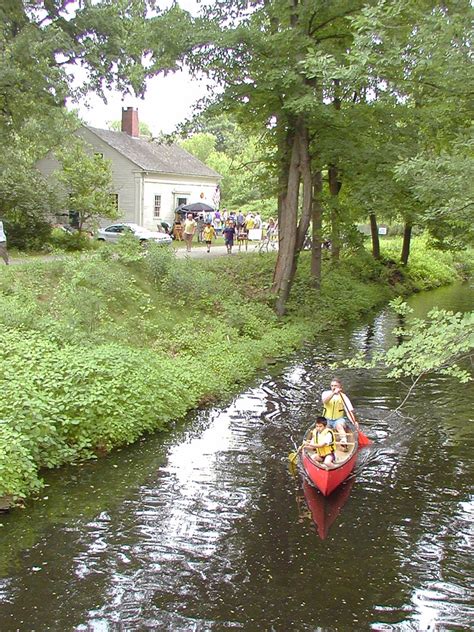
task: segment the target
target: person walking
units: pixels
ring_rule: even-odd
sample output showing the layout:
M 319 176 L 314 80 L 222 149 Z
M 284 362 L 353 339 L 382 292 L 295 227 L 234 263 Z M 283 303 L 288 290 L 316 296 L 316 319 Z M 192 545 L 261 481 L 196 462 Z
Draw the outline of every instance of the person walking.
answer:
M 203 214 L 199 214 L 197 220 L 197 240 L 200 244 L 203 240 L 203 230 L 205 225 L 204 216 Z
M 9 265 L 9 258 L 7 250 L 7 243 L 6 234 L 4 230 L 3 220 L 2 222 L 0 219 L 0 255 L 3 259 L 6 265 Z
M 212 222 L 207 222 L 204 227 L 203 232 L 203 240 L 205 241 L 207 248 L 207 253 L 209 253 L 211 248 L 212 240 L 217 238 L 216 232 L 214 228 L 211 223 Z
M 264 243 L 263 241 L 262 246 L 266 248 L 268 252 L 270 245 L 274 250 L 276 247 L 276 231 L 277 229 L 275 221 L 272 217 L 270 217 L 267 224 L 266 229 Z
M 193 219 L 193 215 L 191 213 L 187 215 L 187 218 L 184 223 L 184 228 L 183 232 L 184 238 L 186 245 L 186 251 L 191 253 L 192 242 L 194 235 L 196 231 L 197 225 L 196 221 Z
M 225 240 L 225 244 L 227 249 L 228 254 L 232 254 L 232 249 L 234 242 L 235 233 L 236 233 L 233 221 L 228 221 L 223 231 L 223 235 Z
M 214 213 L 213 224 L 213 228 L 214 226 L 217 235 L 220 235 L 221 230 L 222 226 L 221 221 L 221 214 L 219 210 L 217 209 Z

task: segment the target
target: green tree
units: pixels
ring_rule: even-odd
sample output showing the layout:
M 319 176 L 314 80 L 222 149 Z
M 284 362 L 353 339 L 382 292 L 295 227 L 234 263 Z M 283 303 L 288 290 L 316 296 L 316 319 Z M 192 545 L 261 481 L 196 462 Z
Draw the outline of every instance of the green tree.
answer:
M 185 139 L 179 141 L 179 144 L 187 151 L 198 158 L 198 159 L 207 164 L 211 155 L 216 153 L 216 138 L 213 134 L 207 133 L 197 133 Z
M 411 318 L 412 309 L 399 298 L 390 304 L 403 320 L 403 325 L 397 328 L 393 332 L 401 342 L 387 350 L 374 352 L 368 361 L 362 353 L 357 357 L 343 364 L 353 368 L 371 368 L 380 367 L 385 370 L 388 378 L 412 380 L 407 395 L 400 406 L 402 406 L 422 379 L 431 374 L 449 375 L 464 383 L 472 380 L 472 373 L 466 366 L 472 364 L 474 345 L 474 312 L 458 313 L 436 309 L 431 310 L 425 319 Z
M 39 172 L 31 168 L 25 168 L 23 164 L 15 162 L 2 170 L 0 180 L 0 215 L 4 220 L 9 246 L 21 249 L 39 250 L 48 239 L 51 230 L 50 221 L 52 213 L 59 212 L 61 205 L 60 197 L 51 185 Z
M 204 112 L 194 117 L 188 124 L 184 126 L 184 132 L 190 131 L 194 134 L 199 133 L 204 133 L 211 134 L 215 139 L 215 150 L 223 153 L 230 157 L 234 157 L 240 154 L 245 147 L 248 141 L 248 136 L 235 119 L 225 111 L 223 112 L 219 103 L 218 107 L 209 106 Z
M 449 148 L 438 153 L 427 152 L 397 164 L 394 171 L 396 179 L 405 183 L 423 208 L 422 218 L 438 247 L 442 248 L 463 249 L 474 244 L 474 228 L 472 220 L 474 202 L 471 185 L 474 180 L 474 168 L 470 146 L 473 141 L 460 139 Z
M 68 211 L 77 213 L 79 232 L 86 225 L 95 226 L 100 217 L 115 219 L 120 215 L 111 195 L 112 185 L 112 174 L 110 161 L 105 160 L 100 155 L 88 153 L 85 147 L 78 141 L 73 147 L 57 154 L 62 164 L 62 169 L 58 174 L 58 180 L 63 186 L 68 197 L 67 204 Z
M 268 152 L 268 163 L 273 162 L 274 180 L 277 184 L 275 192 L 279 208 L 280 245 L 273 286 L 277 299 L 277 310 L 283 314 L 296 267 L 297 259 L 310 220 L 312 183 L 310 171 L 308 122 L 305 117 L 309 102 L 314 103 L 313 88 L 305 81 L 297 66 L 311 40 L 307 30 L 309 16 L 306 3 L 298 3 L 291 6 L 282 2 L 270 2 L 254 6 L 254 10 L 244 17 L 245 8 L 230 2 L 226 6 L 215 4 L 206 10 L 206 24 L 214 28 L 212 35 L 213 47 L 204 49 L 196 48 L 190 64 L 204 70 L 226 87 L 220 99 L 224 107 L 246 131 L 258 136 L 266 132 L 267 139 L 262 145 Z M 303 210 L 298 227 L 300 183 L 303 184 Z
M 391 167 L 392 187 L 399 185 L 403 191 L 402 202 L 399 206 L 399 215 L 405 223 L 405 238 L 401 258 L 403 262 L 408 262 L 410 228 L 417 226 L 428 228 L 440 245 L 457 247 L 472 240 L 472 224 L 469 220 L 469 214 L 472 210 L 472 192 L 469 175 L 472 167 L 469 129 L 471 122 L 471 93 L 469 85 L 472 9 L 470 3 L 462 0 L 440 4 L 436 2 L 394 2 L 388 7 L 380 3 L 354 17 L 356 61 L 362 67 L 370 67 L 373 73 L 380 78 L 377 87 L 378 96 L 383 93 L 395 97 L 397 128 L 404 143 L 394 135 L 393 140 L 398 147 L 397 158 Z
M 30 245 L 35 246 L 47 235 L 49 218 L 58 210 L 58 200 L 50 186 L 35 171 L 35 163 L 51 150 L 65 144 L 79 124 L 77 117 L 65 109 L 66 100 L 93 90 L 102 95 L 104 89 L 113 87 L 123 90 L 143 91 L 145 72 L 142 62 L 142 45 L 140 36 L 143 32 L 144 18 L 149 3 L 141 0 L 125 0 L 70 3 L 62 0 L 34 1 L 7 0 L 0 4 L 0 140 L 3 149 L 0 158 L 0 211 L 7 224 L 10 243 L 23 247 Z M 80 67 L 80 73 L 71 71 Z
M 218 98 L 226 112 L 231 112 L 238 122 L 256 133 L 265 129 L 273 151 L 274 174 L 278 179 L 280 245 L 273 286 L 277 299 L 277 310 L 283 314 L 298 260 L 298 255 L 312 210 L 314 234 L 320 239 L 321 213 L 325 214 L 331 226 L 336 259 L 345 233 L 351 235 L 355 215 L 351 195 L 357 195 L 360 210 L 374 219 L 381 206 L 387 207 L 384 191 L 391 189 L 395 194 L 389 215 L 400 217 L 406 226 L 401 260 L 407 263 L 412 227 L 427 224 L 422 202 L 407 179 L 398 183 L 395 178 L 397 162 L 410 160 L 436 139 L 434 115 L 446 97 L 437 80 L 449 71 L 449 58 L 466 61 L 469 6 L 468 2 L 402 2 L 388 3 L 377 0 L 356 6 L 351 2 L 322 3 L 297 0 L 289 4 L 276 0 L 252 5 L 252 10 L 238 2 L 215 3 L 205 9 L 205 20 L 195 22 L 194 35 L 185 42 L 193 69 L 207 72 L 225 88 Z M 370 175 L 362 179 L 371 145 L 371 137 L 367 130 L 376 130 L 384 108 L 383 119 L 391 124 L 384 138 L 392 139 L 400 154 L 391 151 L 382 169 L 372 159 Z M 443 120 L 446 130 L 443 134 L 447 146 L 451 146 L 464 115 L 460 116 L 452 110 Z M 370 207 L 359 204 L 369 183 L 371 191 Z
M 274 193 L 264 154 L 261 150 L 259 141 L 256 137 L 246 136 L 236 123 L 231 124 L 230 118 L 221 116 L 215 126 L 210 123 L 210 127 L 220 134 L 220 142 L 217 136 L 209 132 L 199 132 L 191 134 L 187 138 L 179 140 L 181 146 L 223 176 L 220 184 L 221 192 L 221 205 L 236 210 L 240 208 L 249 211 L 263 211 L 265 216 L 275 214 L 274 210 L 276 205 L 275 200 L 270 199 Z M 237 139 L 240 150 L 236 153 L 234 140 Z M 268 207 L 272 208 L 270 213 L 264 212 Z M 233 149 L 218 150 L 218 145 L 223 148 Z

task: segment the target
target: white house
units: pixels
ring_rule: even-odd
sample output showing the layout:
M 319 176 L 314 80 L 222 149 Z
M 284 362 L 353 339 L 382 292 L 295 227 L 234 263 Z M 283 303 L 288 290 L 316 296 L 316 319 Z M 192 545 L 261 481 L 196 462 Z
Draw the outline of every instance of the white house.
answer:
M 214 207 L 218 206 L 219 187 L 220 175 L 176 144 L 164 144 L 139 136 L 138 112 L 134 107 L 122 108 L 122 131 L 118 132 L 86 126 L 81 127 L 77 132 L 91 147 L 92 151 L 111 161 L 114 187 L 113 195 L 123 220 L 132 221 L 151 229 L 156 229 L 158 219 L 174 222 L 176 208 L 182 204 L 204 202 Z M 58 167 L 58 162 L 49 154 L 36 165 L 44 175 L 51 175 Z

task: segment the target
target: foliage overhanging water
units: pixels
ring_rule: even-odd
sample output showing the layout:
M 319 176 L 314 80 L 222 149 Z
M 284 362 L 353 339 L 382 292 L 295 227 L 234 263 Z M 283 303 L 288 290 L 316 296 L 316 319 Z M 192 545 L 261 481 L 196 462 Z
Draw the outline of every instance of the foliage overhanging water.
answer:
M 474 505 L 472 491 L 472 451 L 474 433 L 468 419 L 474 404 L 472 389 L 445 378 L 429 379 L 400 415 L 389 416 L 405 392 L 404 386 L 391 382 L 375 371 L 343 371 L 342 377 L 369 434 L 375 441 L 374 448 L 361 452 L 354 479 L 328 501 L 302 487 L 287 471 L 287 455 L 319 408 L 320 393 L 331 377 L 326 364 L 358 351 L 392 343 L 394 316 L 385 311 L 341 336 L 337 331 L 303 350 L 283 367 L 276 367 L 229 403 L 193 414 L 168 437 L 156 435 L 95 463 L 51 473 L 41 501 L 0 518 L 0 630 L 176 630 L 467 630 L 474 617 L 471 588 L 474 582 L 471 554 Z M 416 296 L 410 301 L 421 316 L 431 305 L 457 309 L 471 309 L 474 289 L 458 286 Z

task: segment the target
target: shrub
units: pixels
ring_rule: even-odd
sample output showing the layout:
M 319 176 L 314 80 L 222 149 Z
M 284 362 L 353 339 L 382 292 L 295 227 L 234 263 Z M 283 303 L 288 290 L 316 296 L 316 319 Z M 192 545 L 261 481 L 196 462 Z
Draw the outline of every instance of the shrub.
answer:
M 76 231 L 71 233 L 60 228 L 53 228 L 50 235 L 49 242 L 53 248 L 69 252 L 88 250 L 92 250 L 98 247 L 98 243 L 92 239 L 88 234 Z
M 413 283 L 415 288 L 419 290 L 436 287 L 453 282 L 460 277 L 455 265 L 455 255 L 448 251 L 432 250 L 427 247 L 427 237 L 423 236 L 412 238 L 408 265 L 404 268 L 404 272 L 408 281 Z M 402 240 L 400 239 L 389 240 L 383 243 L 383 255 L 399 262 Z
M 174 252 L 171 248 L 164 247 L 157 244 L 150 244 L 147 251 L 147 255 L 145 258 L 145 265 L 149 278 L 156 284 L 160 284 L 176 264 L 177 262 L 176 256 Z
M 322 290 L 317 293 L 311 285 L 309 253 L 302 253 L 285 320 L 277 319 L 268 302 L 275 256 L 250 255 L 202 261 L 178 260 L 170 249 L 152 245 L 145 250 L 133 239 L 114 246 L 105 245 L 96 253 L 53 261 L 5 268 L 0 278 L 0 323 L 3 329 L 0 350 L 0 386 L 2 393 L 2 420 L 0 424 L 0 494 L 25 495 L 39 487 L 39 470 L 89 457 L 135 440 L 144 432 L 165 429 L 171 419 L 176 419 L 201 402 L 231 392 L 237 382 L 247 381 L 268 358 L 282 356 L 326 326 L 346 322 L 394 295 L 395 291 L 404 291 L 413 278 L 420 286 L 430 274 L 436 283 L 455 278 L 454 254 L 434 255 L 427 253 L 423 243 L 414 245 L 413 258 L 394 290 L 391 269 L 364 253 L 353 254 L 334 266 L 329 259 L 324 261 Z M 473 264 L 464 252 L 465 267 Z
M 29 437 L 22 432 L 11 429 L 4 420 L 0 420 L 0 496 L 11 496 L 14 498 L 22 498 L 40 488 L 42 483 L 38 475 L 38 467 L 28 447 L 30 441 Z
M 3 422 L 10 432 L 0 434 L 0 454 L 6 454 L 3 461 L 4 477 L 2 482 L 3 492 L 18 495 L 17 483 L 22 475 L 27 489 L 38 485 L 33 471 L 43 467 L 52 467 L 81 458 L 92 456 L 97 449 L 108 450 L 115 446 L 132 442 L 145 431 L 163 429 L 170 420 L 181 416 L 197 402 L 199 394 L 195 387 L 198 375 L 202 375 L 202 367 L 196 366 L 196 371 L 188 371 L 192 378 L 187 385 L 186 380 L 189 359 L 180 362 L 153 351 L 132 349 L 117 344 L 88 348 L 71 345 L 62 346 L 45 338 L 39 333 L 8 330 L 4 334 L 0 360 L 3 371 L 0 376 Z M 12 439 L 12 432 L 17 433 L 14 448 L 7 448 L 6 442 Z M 19 463 L 17 470 L 11 465 L 14 453 L 18 455 Z

